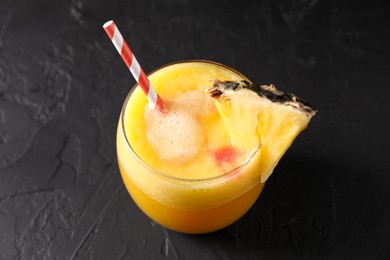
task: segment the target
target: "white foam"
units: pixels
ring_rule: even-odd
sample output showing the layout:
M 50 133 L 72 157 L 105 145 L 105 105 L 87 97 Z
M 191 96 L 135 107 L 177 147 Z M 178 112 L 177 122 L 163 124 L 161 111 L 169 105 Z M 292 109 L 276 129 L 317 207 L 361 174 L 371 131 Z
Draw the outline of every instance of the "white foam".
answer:
M 145 111 L 145 118 L 148 140 L 161 159 L 174 162 L 181 162 L 189 160 L 198 154 L 205 140 L 203 130 L 198 122 L 197 115 L 202 109 L 194 107 L 193 98 L 194 93 L 185 94 L 178 99 L 172 101 L 164 100 L 166 106 L 163 114 L 159 112 L 148 108 Z
M 175 105 L 176 106 L 186 110 L 187 112 L 192 114 L 196 117 L 201 117 L 208 114 L 211 111 L 215 109 L 215 107 L 213 99 L 209 94 L 195 90 L 191 91 L 186 92 L 182 95 L 173 101 Z

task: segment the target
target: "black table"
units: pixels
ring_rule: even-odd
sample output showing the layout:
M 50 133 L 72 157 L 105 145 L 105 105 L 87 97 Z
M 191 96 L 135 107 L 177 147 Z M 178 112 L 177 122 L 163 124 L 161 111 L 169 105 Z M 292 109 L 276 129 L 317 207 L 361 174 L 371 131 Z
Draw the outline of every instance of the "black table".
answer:
M 1 1 L 0 10 L 0 259 L 390 259 L 390 171 L 389 158 L 390 64 L 390 6 L 387 1 L 207 1 L 105 1 L 77 0 L 55 1 L 19 1 Z M 122 102 L 134 81 L 102 29 L 102 24 L 110 19 L 114 19 L 146 72 L 173 61 L 188 59 L 206 59 L 223 63 L 239 70 L 255 82 L 267 84 L 274 83 L 281 89 L 295 93 L 312 103 L 319 111 L 308 127 L 297 139 L 278 165 L 256 204 L 241 220 L 227 228 L 208 235 L 186 235 L 167 230 L 149 220 L 134 204 L 123 185 L 116 162 L 115 147 L 115 131 Z

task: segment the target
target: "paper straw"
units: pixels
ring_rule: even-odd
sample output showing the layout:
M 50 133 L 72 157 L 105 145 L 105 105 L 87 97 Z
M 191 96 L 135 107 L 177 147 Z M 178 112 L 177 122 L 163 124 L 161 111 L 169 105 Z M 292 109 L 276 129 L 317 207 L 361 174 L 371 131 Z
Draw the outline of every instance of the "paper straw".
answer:
M 156 108 L 161 111 L 163 111 L 163 104 L 162 100 L 153 87 L 147 77 L 128 45 L 124 39 L 118 28 L 115 24 L 114 21 L 110 20 L 103 25 L 103 27 L 118 52 L 121 56 L 126 65 L 141 88 L 146 95 L 149 102 L 153 109 Z

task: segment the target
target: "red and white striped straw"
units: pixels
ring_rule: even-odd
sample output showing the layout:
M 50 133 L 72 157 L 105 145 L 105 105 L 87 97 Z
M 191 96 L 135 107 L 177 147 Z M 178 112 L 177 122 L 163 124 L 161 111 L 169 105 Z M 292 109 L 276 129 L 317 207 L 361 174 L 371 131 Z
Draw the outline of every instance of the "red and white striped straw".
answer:
M 128 45 L 124 39 L 118 28 L 115 24 L 114 21 L 110 20 L 103 25 L 103 27 L 118 52 L 121 56 L 126 65 L 139 85 L 146 95 L 149 102 L 153 109 L 156 108 L 161 111 L 163 111 L 163 104 L 162 100 L 153 87 L 147 77 Z

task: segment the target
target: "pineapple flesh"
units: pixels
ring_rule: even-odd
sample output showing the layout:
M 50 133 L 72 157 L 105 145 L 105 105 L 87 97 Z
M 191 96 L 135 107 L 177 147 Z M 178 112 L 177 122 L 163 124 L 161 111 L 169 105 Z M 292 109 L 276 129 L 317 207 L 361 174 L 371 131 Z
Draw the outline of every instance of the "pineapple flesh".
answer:
M 242 81 L 237 82 L 231 81 L 223 81 L 215 80 L 212 88 L 208 90 L 209 94 L 215 98 L 216 106 L 222 118 L 226 128 L 230 136 L 233 147 L 242 150 L 246 150 L 255 149 L 259 146 L 261 157 L 261 181 L 265 182 L 272 173 L 278 162 L 297 136 L 308 124 L 311 118 L 315 115 L 316 111 L 312 106 L 295 95 L 290 93 L 285 93 L 279 90 L 273 85 L 260 85 Z

